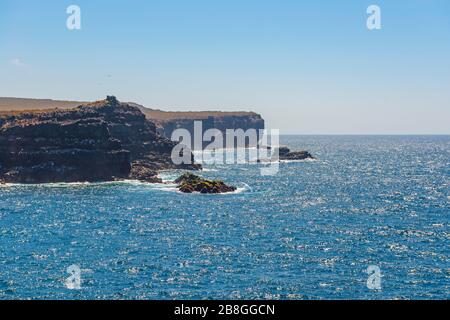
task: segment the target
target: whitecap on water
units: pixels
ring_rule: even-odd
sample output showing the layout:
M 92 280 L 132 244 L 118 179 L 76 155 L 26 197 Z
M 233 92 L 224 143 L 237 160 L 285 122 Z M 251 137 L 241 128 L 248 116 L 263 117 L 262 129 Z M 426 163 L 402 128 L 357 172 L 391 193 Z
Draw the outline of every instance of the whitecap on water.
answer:
M 242 188 L 238 188 L 234 191 L 229 193 L 225 193 L 225 195 L 228 194 L 239 194 L 244 192 L 247 191 L 247 188 L 243 187 Z
M 158 190 L 169 192 L 179 192 L 179 191 L 175 185 L 171 187 L 170 187 L 166 185 L 163 187 L 158 188 Z
M 61 182 L 57 183 L 50 183 L 30 184 L 10 183 L 0 184 L 0 187 L 10 188 L 11 187 L 44 187 L 53 188 L 72 187 L 70 188 L 81 186 L 101 185 L 106 184 L 115 183 L 117 182 L 94 182 L 96 183 L 90 182 Z
M 204 168 L 203 167 L 202 172 L 216 172 L 219 170 L 216 169 L 208 168 Z
M 162 171 L 158 173 L 157 177 L 161 179 L 164 183 L 169 182 L 171 182 L 178 178 L 182 173 L 181 171 L 176 170 L 174 171 Z
M 320 161 L 316 159 L 306 158 L 308 159 L 296 160 L 279 160 L 279 163 L 296 163 L 313 162 L 318 162 Z
M 389 244 L 388 247 L 390 251 L 397 252 L 404 252 L 408 251 L 409 248 L 405 245 L 398 244 L 394 243 L 395 244 Z

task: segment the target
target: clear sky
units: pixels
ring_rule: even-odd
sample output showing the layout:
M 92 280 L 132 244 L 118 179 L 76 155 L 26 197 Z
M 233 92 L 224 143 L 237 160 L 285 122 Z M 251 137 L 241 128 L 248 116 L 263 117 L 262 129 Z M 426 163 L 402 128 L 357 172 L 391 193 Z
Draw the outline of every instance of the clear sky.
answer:
M 0 0 L 0 96 L 84 100 L 95 100 L 114 93 L 121 101 L 134 101 L 148 107 L 172 110 L 252 110 L 262 114 L 271 128 L 278 128 L 284 133 L 329 134 L 394 133 L 450 133 L 450 0 L 344 0 L 340 1 L 262 0 L 147 0 L 137 1 L 75 0 L 70 1 Z M 81 7 L 81 30 L 67 30 L 66 25 L 66 9 L 71 3 Z M 382 29 L 369 31 L 366 26 L 367 6 L 375 4 L 381 8 Z

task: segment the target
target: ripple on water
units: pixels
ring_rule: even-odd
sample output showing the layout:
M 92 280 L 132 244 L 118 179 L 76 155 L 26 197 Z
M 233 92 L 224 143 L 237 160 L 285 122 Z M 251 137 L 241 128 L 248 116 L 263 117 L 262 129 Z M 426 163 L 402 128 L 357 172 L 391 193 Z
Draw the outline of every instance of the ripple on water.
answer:
M 449 137 L 333 137 L 319 136 L 297 137 L 282 137 L 282 142 L 294 149 L 307 149 L 320 160 L 314 162 L 282 163 L 275 176 L 260 176 L 260 165 L 208 165 L 201 174 L 207 178 L 221 179 L 240 188 L 236 193 L 224 195 L 182 195 L 170 184 L 147 184 L 136 181 L 90 184 L 0 185 L 0 298 L 115 299 L 199 299 L 203 298 L 232 299 L 312 299 L 327 298 L 348 299 L 447 298 L 450 273 L 448 266 L 450 231 L 449 233 L 448 158 Z M 69 275 L 66 271 L 70 265 L 78 265 L 82 271 L 83 289 L 77 293 L 67 289 L 63 283 Z M 366 288 L 368 265 L 379 265 L 383 276 L 383 290 L 375 293 Z M 173 181 L 180 172 L 164 172 L 159 176 L 166 181 Z

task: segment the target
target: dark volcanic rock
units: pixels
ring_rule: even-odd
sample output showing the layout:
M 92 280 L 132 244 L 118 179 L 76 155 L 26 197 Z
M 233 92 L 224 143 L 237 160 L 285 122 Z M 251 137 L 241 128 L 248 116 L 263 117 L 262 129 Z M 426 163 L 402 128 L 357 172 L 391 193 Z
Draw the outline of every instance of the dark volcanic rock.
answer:
M 85 109 L 89 110 L 94 108 L 101 113 L 103 118 L 108 124 L 109 131 L 112 137 L 120 141 L 124 149 L 130 151 L 130 155 L 133 167 L 136 166 L 142 167 L 141 171 L 150 169 L 155 171 L 165 169 L 190 169 L 197 170 L 202 167 L 195 163 L 191 154 L 191 164 L 174 165 L 172 161 L 171 154 L 172 150 L 176 143 L 158 134 L 154 123 L 146 119 L 145 115 L 136 107 L 123 103 L 118 102 L 114 97 L 108 97 L 106 101 L 101 101 L 81 106 L 80 109 Z
M 106 181 L 130 178 L 146 181 L 156 182 L 156 170 L 176 168 L 199 169 L 198 164 L 176 166 L 171 162 L 171 153 L 174 143 L 156 133 L 156 127 L 152 122 L 148 121 L 139 109 L 119 102 L 113 96 L 104 100 L 84 105 L 74 109 L 45 112 L 24 113 L 0 118 L 0 181 L 6 182 L 29 183 L 96 181 Z
M 175 181 L 178 185 L 179 190 L 184 193 L 189 193 L 198 192 L 206 194 L 214 194 L 232 192 L 236 190 L 236 188 L 232 186 L 227 186 L 223 181 L 217 180 L 208 180 L 200 177 L 191 173 L 185 173 L 177 179 Z
M 162 179 L 158 177 L 157 176 L 158 172 L 152 169 L 152 165 L 147 161 L 142 161 L 138 160 L 131 163 L 131 169 L 129 177 L 131 179 L 147 182 L 156 183 L 162 183 Z
M 282 160 L 297 160 L 314 159 L 314 157 L 307 151 L 290 151 L 290 149 L 286 147 L 280 147 L 279 150 L 279 159 Z
M 264 130 L 265 124 L 264 119 L 258 114 L 249 112 L 241 115 L 227 115 L 225 112 L 223 115 L 219 114 L 211 116 L 205 118 L 201 117 L 185 118 L 179 118 L 159 120 L 154 120 L 158 125 L 158 129 L 165 137 L 170 138 L 173 132 L 177 129 L 183 128 L 189 131 L 192 137 L 194 137 L 194 123 L 197 121 L 201 121 L 202 125 L 202 136 L 208 129 L 216 129 L 220 131 L 224 137 L 224 141 L 227 141 L 227 129 L 236 130 L 241 129 L 245 131 L 252 129 L 256 130 L 258 141 L 260 138 L 260 130 Z M 245 141 L 246 147 L 254 147 L 255 145 L 248 141 Z M 202 143 L 204 148 L 211 143 L 207 141 Z M 238 146 L 235 140 L 232 146 L 227 146 L 229 147 Z M 194 149 L 193 141 L 189 148 Z
M 130 153 L 122 148 L 119 141 L 112 138 L 108 131 L 107 124 L 99 119 L 73 119 L 67 118 L 55 119 L 43 117 L 23 119 L 11 119 L 5 122 L 0 129 L 0 179 L 5 182 L 32 183 L 91 181 L 103 181 L 126 178 L 130 170 Z

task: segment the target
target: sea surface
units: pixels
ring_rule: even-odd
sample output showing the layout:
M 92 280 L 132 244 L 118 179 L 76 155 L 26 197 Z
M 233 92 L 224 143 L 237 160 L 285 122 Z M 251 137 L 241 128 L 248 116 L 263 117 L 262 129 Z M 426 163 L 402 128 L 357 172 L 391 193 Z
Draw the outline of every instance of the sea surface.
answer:
M 240 188 L 235 193 L 222 195 L 181 194 L 170 184 L 155 185 L 133 182 L 88 184 L 0 185 L 0 299 L 443 299 L 450 299 L 450 136 L 283 136 L 280 141 L 293 149 L 307 149 L 318 160 L 280 163 L 278 174 L 271 176 L 261 176 L 261 164 L 208 165 L 202 176 L 221 179 Z M 80 267 L 80 290 L 69 289 L 71 276 L 67 269 L 71 266 Z M 161 174 L 167 181 L 177 176 L 178 171 Z M 379 289 L 373 286 L 373 276 L 380 275 Z M 379 270 L 378 274 L 367 273 L 368 266 Z

